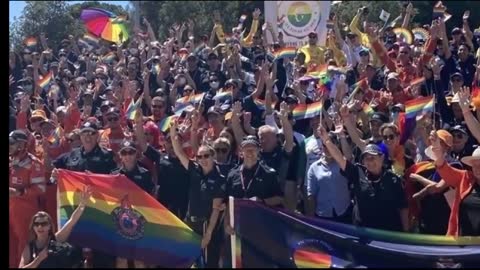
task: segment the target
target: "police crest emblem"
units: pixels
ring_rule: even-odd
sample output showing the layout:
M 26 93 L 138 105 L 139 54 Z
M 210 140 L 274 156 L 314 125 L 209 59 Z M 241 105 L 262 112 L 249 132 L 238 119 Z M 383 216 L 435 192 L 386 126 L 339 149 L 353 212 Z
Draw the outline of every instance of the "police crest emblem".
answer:
M 136 240 L 141 239 L 144 235 L 144 229 L 146 220 L 141 213 L 131 207 L 131 205 L 128 199 L 128 195 L 125 195 L 121 202 L 121 205 L 113 210 L 111 214 L 118 233 L 123 237 L 130 240 Z

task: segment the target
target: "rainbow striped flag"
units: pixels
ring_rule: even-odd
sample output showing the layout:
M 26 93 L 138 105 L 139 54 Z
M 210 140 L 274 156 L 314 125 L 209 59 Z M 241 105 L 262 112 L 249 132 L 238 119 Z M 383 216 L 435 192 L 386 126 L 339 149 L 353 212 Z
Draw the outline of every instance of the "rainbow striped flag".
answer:
M 83 37 L 84 40 L 90 44 L 98 46 L 100 41 L 100 39 L 94 35 L 90 33 L 85 33 Z
M 162 132 L 166 132 L 169 128 L 171 125 L 172 121 L 179 117 L 176 115 L 172 115 L 167 117 L 166 117 L 160 122 L 159 127 Z
M 45 75 L 45 76 L 37 81 L 37 84 L 43 89 L 44 89 L 49 85 L 52 80 L 53 76 L 53 72 L 52 71 L 48 71 L 50 72 Z
M 434 104 L 434 97 L 432 96 L 430 97 L 423 97 L 412 100 L 406 102 L 405 105 L 406 118 L 413 118 L 417 116 L 420 112 L 426 113 L 427 112 L 433 112 Z
M 254 101 L 254 102 L 258 109 L 263 110 L 267 109 L 266 108 L 266 102 L 267 101 L 256 98 Z M 276 105 L 276 102 L 272 102 L 271 105 L 272 110 Z
M 57 146 L 60 144 L 61 139 L 63 136 L 63 131 L 62 127 L 58 126 L 47 139 L 47 141 L 51 143 L 52 145 Z
M 141 105 L 143 101 L 143 93 L 137 100 L 135 103 L 133 98 L 132 98 L 130 103 L 126 110 L 125 114 L 129 120 L 135 120 L 138 109 L 141 108 Z
M 425 80 L 425 77 L 419 77 L 415 79 L 414 79 L 410 82 L 410 86 L 414 86 L 422 83 L 425 82 L 426 78 Z
M 296 48 L 294 47 L 284 47 L 286 48 L 281 48 L 275 51 L 274 54 L 274 55 L 276 59 L 289 58 L 294 58 L 296 54 Z
M 186 104 L 188 105 L 184 105 L 178 108 L 176 108 L 175 112 L 174 110 L 174 115 L 179 116 L 185 111 L 188 110 L 192 110 L 196 109 L 190 104 Z
M 220 93 L 216 93 L 216 94 L 213 98 L 214 100 L 218 99 L 221 100 L 225 100 L 229 98 L 233 98 L 233 94 L 232 90 L 228 90 Z
M 102 57 L 102 60 L 107 63 L 112 63 L 115 59 L 116 56 L 114 52 L 109 52 L 109 53 Z
M 294 261 L 298 269 L 299 268 L 330 268 L 332 264 L 332 258 L 329 254 L 321 252 L 314 248 L 303 248 L 295 250 L 294 255 Z
M 368 103 L 364 102 L 363 101 L 362 109 L 365 114 L 367 114 L 367 116 L 369 116 L 373 115 L 374 111 Z
M 323 103 L 320 101 L 315 103 L 307 104 L 300 104 L 295 107 L 292 113 L 295 120 L 304 119 L 308 119 L 318 115 L 321 113 L 323 107 Z
M 30 49 L 34 50 L 37 44 L 38 43 L 37 38 L 33 37 L 29 37 L 24 40 L 25 45 Z
M 133 260 L 137 259 L 148 264 L 161 265 L 165 267 L 185 268 L 191 266 L 196 258 L 200 255 L 200 237 L 179 219 L 158 202 L 154 197 L 144 191 L 132 181 L 123 175 L 108 175 L 76 172 L 59 169 L 57 198 L 59 227 L 64 226 L 78 205 L 80 198 L 80 192 L 88 185 L 92 190 L 92 195 L 81 217 L 69 236 L 69 242 L 74 245 L 88 247 L 115 256 Z
M 310 64 L 307 71 L 308 72 L 304 75 L 313 77 L 315 78 L 319 78 L 327 76 L 328 64 L 321 65 L 317 65 L 313 64 L 311 66 Z
M 176 102 L 175 107 L 177 108 L 188 105 L 189 104 L 198 104 L 202 100 L 205 93 L 201 93 L 195 95 L 185 96 L 176 100 Z

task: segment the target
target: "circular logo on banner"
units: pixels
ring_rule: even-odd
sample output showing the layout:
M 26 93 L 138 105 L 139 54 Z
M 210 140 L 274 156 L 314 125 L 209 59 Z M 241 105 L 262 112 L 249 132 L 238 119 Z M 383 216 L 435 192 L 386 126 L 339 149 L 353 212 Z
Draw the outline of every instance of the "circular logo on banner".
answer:
M 299 242 L 294 250 L 293 255 L 294 262 L 297 268 L 330 268 L 332 264 L 332 258 L 328 251 L 329 247 L 325 242 L 314 239 L 308 239 Z
M 321 20 L 320 5 L 316 2 L 312 2 L 308 1 L 304 2 L 300 1 L 282 1 L 277 3 L 279 3 L 277 15 L 281 19 L 278 26 L 286 35 L 294 37 L 301 39 L 308 35 L 309 32 L 315 31 L 319 24 Z
M 136 210 L 132 208 L 128 200 L 127 196 L 121 201 L 121 206 L 114 209 L 111 213 L 115 225 L 118 233 L 125 238 L 131 240 L 136 240 L 142 238 L 144 235 L 144 229 L 146 221 L 142 214 Z

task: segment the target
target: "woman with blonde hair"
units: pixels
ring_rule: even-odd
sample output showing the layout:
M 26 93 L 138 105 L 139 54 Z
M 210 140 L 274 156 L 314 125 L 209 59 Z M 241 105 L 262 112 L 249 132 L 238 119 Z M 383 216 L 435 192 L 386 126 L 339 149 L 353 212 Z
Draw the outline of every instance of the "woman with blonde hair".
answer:
M 51 245 L 56 243 L 60 244 L 65 243 L 74 227 L 80 218 L 91 195 L 90 187 L 86 187 L 81 194 L 80 202 L 78 206 L 72 214 L 70 218 L 63 227 L 59 229 L 55 234 L 53 231 L 53 223 L 52 219 L 48 213 L 41 211 L 37 212 L 32 218 L 29 228 L 30 235 L 28 244 L 23 251 L 19 266 L 19 268 L 39 268 L 47 266 L 47 264 L 52 267 L 57 265 L 57 261 L 53 259 L 50 261 L 45 261 L 49 256 L 49 249 Z

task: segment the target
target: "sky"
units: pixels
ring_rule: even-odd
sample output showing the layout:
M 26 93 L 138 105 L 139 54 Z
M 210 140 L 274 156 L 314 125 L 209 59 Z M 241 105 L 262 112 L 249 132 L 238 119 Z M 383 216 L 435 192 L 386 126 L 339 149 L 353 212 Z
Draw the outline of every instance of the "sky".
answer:
M 19 18 L 23 10 L 26 5 L 26 1 L 9 1 L 9 22 L 12 23 L 15 16 L 16 17 Z M 129 1 L 100 1 L 98 2 L 103 2 L 111 4 L 121 5 L 121 6 L 125 7 L 127 6 Z M 84 2 L 86 1 L 67 1 L 72 3 L 72 4 Z

